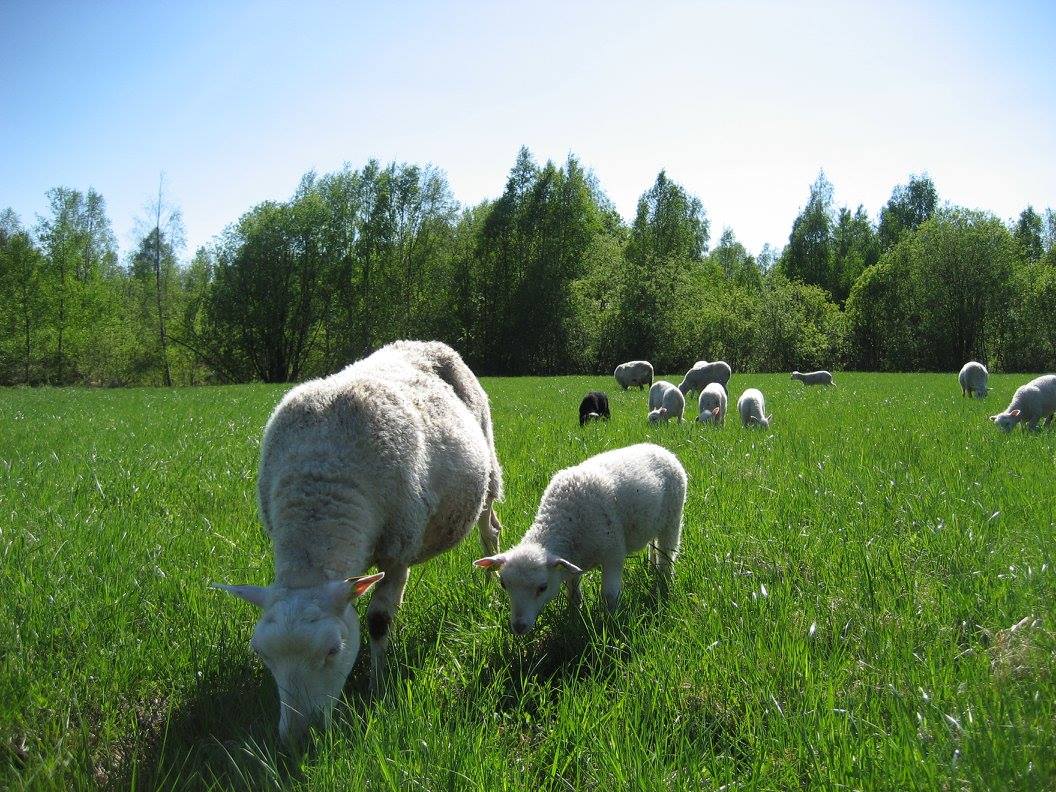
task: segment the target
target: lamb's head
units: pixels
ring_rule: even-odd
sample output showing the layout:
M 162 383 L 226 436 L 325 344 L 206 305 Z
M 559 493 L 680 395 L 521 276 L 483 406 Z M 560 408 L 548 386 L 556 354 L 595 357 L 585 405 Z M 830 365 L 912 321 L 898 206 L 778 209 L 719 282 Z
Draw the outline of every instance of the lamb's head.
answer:
M 990 418 L 999 428 L 1006 432 L 1010 432 L 1022 419 L 1021 411 L 1018 408 L 1013 410 L 993 415 Z
M 713 408 L 706 408 L 698 414 L 697 421 L 704 423 L 718 422 L 720 411 L 720 407 L 715 407 Z
M 333 581 L 312 587 L 298 588 L 215 585 L 260 608 L 263 612 L 254 630 L 251 646 L 271 672 L 276 682 L 280 700 L 279 734 L 285 742 L 296 745 L 305 737 L 309 726 L 327 722 L 358 655 L 360 643 L 360 625 L 354 601 L 384 576 L 384 572 L 369 576 Z
M 802 375 L 799 371 L 793 371 L 791 374 L 791 379 L 793 380 L 800 379 Z
M 765 428 L 769 428 L 772 417 L 772 415 L 768 415 L 759 420 L 759 425 Z
M 655 423 L 668 420 L 668 411 L 666 407 L 661 407 L 652 411 L 648 415 L 648 419 L 650 423 Z
M 511 605 L 510 623 L 512 632 L 519 635 L 529 632 L 535 625 L 539 613 L 558 591 L 565 580 L 570 577 L 581 575 L 583 570 L 565 559 L 556 556 L 535 543 L 525 543 L 512 548 L 504 554 L 479 559 L 474 562 L 475 566 L 498 570 L 500 583 L 509 596 Z

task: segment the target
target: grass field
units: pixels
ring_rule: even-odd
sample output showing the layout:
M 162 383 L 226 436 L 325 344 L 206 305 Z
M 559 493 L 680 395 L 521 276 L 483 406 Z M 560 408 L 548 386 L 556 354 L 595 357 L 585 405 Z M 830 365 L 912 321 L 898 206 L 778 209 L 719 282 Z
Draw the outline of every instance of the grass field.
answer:
M 734 375 L 730 402 L 749 384 L 763 389 L 774 420 L 769 432 L 686 424 L 648 427 L 644 393 L 619 391 L 608 378 L 487 379 L 506 482 L 503 547 L 524 533 L 551 473 L 599 451 L 648 439 L 666 445 L 680 457 L 690 476 L 683 545 L 672 592 L 659 598 L 642 557 L 629 560 L 621 611 L 607 618 L 600 607 L 597 572 L 587 577 L 582 619 L 556 600 L 526 640 L 509 635 L 507 602 L 469 563 L 480 554 L 475 532 L 458 549 L 415 570 L 394 629 L 391 684 L 384 700 L 365 701 L 366 651 L 349 680 L 338 722 L 298 761 L 276 749 L 277 703 L 271 678 L 247 646 L 255 615 L 250 607 L 207 587 L 211 581 L 267 584 L 271 575 L 271 551 L 257 520 L 254 496 L 259 437 L 282 387 L 252 386 L 178 390 L 6 390 L 0 398 L 0 788 L 254 788 L 455 790 L 790 789 L 1053 789 L 1056 783 L 1056 431 L 1002 436 L 987 419 L 1028 376 L 995 376 L 986 401 L 962 400 L 955 375 L 843 375 L 836 389 L 808 389 L 779 375 Z M 613 421 L 579 429 L 575 415 L 581 393 L 596 386 L 610 392 Z

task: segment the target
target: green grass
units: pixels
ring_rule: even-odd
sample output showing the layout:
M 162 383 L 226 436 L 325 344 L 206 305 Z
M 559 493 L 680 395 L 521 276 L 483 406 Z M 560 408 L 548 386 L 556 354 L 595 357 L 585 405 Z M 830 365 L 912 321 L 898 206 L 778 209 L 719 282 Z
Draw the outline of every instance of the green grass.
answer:
M 499 451 L 507 476 L 504 547 L 524 533 L 552 472 L 606 449 L 648 439 L 673 449 L 690 474 L 682 553 L 670 595 L 658 597 L 643 558 L 629 560 L 621 610 L 610 618 L 601 613 L 596 572 L 587 577 L 582 619 L 555 600 L 527 640 L 510 636 L 502 592 L 469 566 L 480 550 L 475 533 L 456 550 L 415 570 L 394 628 L 391 685 L 383 701 L 365 702 L 366 651 L 349 680 L 339 720 L 303 758 L 288 758 L 276 748 L 277 705 L 272 681 L 248 648 L 253 609 L 207 587 L 211 580 L 266 584 L 272 572 L 270 549 L 256 519 L 255 474 L 261 428 L 284 388 L 259 386 L 180 390 L 6 390 L 0 401 L 0 788 L 264 788 L 453 790 L 622 789 L 1044 789 L 1056 787 L 1056 541 L 1056 431 L 1002 436 L 988 421 L 1026 376 L 996 376 L 987 401 L 962 400 L 954 375 L 842 375 L 836 389 L 808 389 L 784 376 L 734 375 L 731 402 L 748 385 L 761 387 L 775 420 L 770 431 L 679 425 L 647 426 L 644 393 L 619 391 L 608 378 L 490 379 Z M 580 429 L 575 417 L 580 395 L 597 386 L 610 393 L 613 421 Z

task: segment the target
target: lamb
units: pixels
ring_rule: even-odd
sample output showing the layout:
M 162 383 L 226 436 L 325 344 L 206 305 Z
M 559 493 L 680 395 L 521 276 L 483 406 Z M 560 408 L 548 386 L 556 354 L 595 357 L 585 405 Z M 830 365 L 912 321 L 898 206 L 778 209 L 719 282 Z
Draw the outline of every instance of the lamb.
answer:
M 812 372 L 804 373 L 797 371 L 793 371 L 791 375 L 791 379 L 800 381 L 806 385 L 836 385 L 833 381 L 833 376 L 830 371 L 821 370 Z
M 629 387 L 637 385 L 640 390 L 644 390 L 644 386 L 653 382 L 653 367 L 648 361 L 641 360 L 627 362 L 620 365 L 614 370 L 614 377 L 623 390 L 627 390 Z
M 685 409 L 685 398 L 678 389 L 672 386 L 663 392 L 660 406 L 650 411 L 647 418 L 651 424 L 660 421 L 666 422 L 672 418 L 677 418 L 681 424 Z
M 961 368 L 958 377 L 962 392 L 962 396 L 972 396 L 983 399 L 988 393 L 988 371 L 984 365 L 975 361 L 970 361 Z
M 649 391 L 648 404 L 648 409 L 651 411 L 657 409 L 662 406 L 664 393 L 669 390 L 676 389 L 673 384 L 665 380 L 658 380 L 653 383 Z
M 354 600 L 377 584 L 366 614 L 371 646 L 371 691 L 380 692 L 391 619 L 401 602 L 410 567 L 456 546 L 476 521 L 485 552 L 497 553 L 500 525 L 492 504 L 502 496 L 502 473 L 495 452 L 488 396 L 457 352 L 440 342 L 396 341 L 327 378 L 313 380 L 295 387 L 281 400 L 268 421 L 262 442 L 258 486 L 261 519 L 274 548 L 275 580 L 269 587 L 217 585 L 263 610 L 250 643 L 276 679 L 280 701 L 279 735 L 288 743 L 297 744 L 312 723 L 327 722 L 359 652 L 360 623 Z M 361 576 L 373 564 L 381 570 L 377 574 Z
M 738 400 L 737 407 L 743 426 L 748 427 L 757 425 L 768 428 L 772 416 L 765 415 L 765 402 L 762 392 L 755 388 L 747 388 Z
M 1037 429 L 1039 420 L 1045 418 L 1045 427 L 1050 425 L 1056 412 L 1056 375 L 1049 374 L 1037 377 L 1016 390 L 1010 403 L 1004 412 L 991 416 L 991 420 L 995 422 L 999 428 L 1007 432 L 1011 431 L 1017 423 L 1023 423 L 1032 430 Z
M 609 420 L 611 416 L 608 399 L 606 393 L 595 391 L 587 393 L 579 405 L 579 422 L 581 427 L 588 421 L 602 418 Z
M 727 393 L 719 383 L 709 383 L 701 392 L 698 402 L 699 411 L 697 421 L 704 423 L 713 422 L 723 426 L 727 407 Z
M 623 567 L 627 556 L 649 545 L 649 559 L 666 580 L 671 579 L 680 542 L 688 476 L 674 454 L 654 444 L 638 444 L 598 454 L 573 467 L 556 472 L 543 494 L 534 522 L 519 544 L 502 554 L 485 557 L 474 562 L 477 567 L 499 570 L 500 583 L 511 598 L 510 629 L 516 634 L 525 634 L 534 627 L 539 613 L 564 582 L 571 606 L 578 607 L 581 601 L 580 578 L 585 571 L 601 567 L 603 600 L 610 611 L 616 607 L 621 592 Z
M 697 361 L 694 365 L 686 374 L 682 382 L 678 387 L 685 396 L 697 391 L 702 391 L 705 386 L 713 382 L 718 383 L 725 391 L 732 373 L 731 367 L 725 361 L 718 361 L 709 363 L 705 361 Z

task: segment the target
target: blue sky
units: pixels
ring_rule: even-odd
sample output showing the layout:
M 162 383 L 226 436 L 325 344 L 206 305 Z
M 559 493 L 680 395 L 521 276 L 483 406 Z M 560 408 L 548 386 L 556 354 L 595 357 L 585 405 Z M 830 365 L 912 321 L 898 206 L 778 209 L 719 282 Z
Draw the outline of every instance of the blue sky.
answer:
M 165 171 L 168 193 L 183 211 L 189 248 L 205 243 L 258 201 L 289 196 L 306 170 L 323 172 L 374 158 L 434 164 L 445 170 L 456 199 L 469 204 L 500 193 L 519 146 L 527 145 L 539 161 L 577 154 L 626 218 L 661 167 L 702 199 L 712 221 L 713 241 L 727 224 L 750 249 L 782 245 L 820 167 L 834 184 L 837 204 L 864 204 L 874 218 L 894 186 L 913 172 L 929 172 L 944 200 L 1013 218 L 1027 204 L 1056 207 L 1056 3 L 785 3 L 781 2 L 605 3 L 65 3 L 0 1 L 0 208 L 11 205 L 28 225 L 45 209 L 45 191 L 54 186 L 93 187 L 104 195 L 119 243 L 127 251 L 135 221 Z

